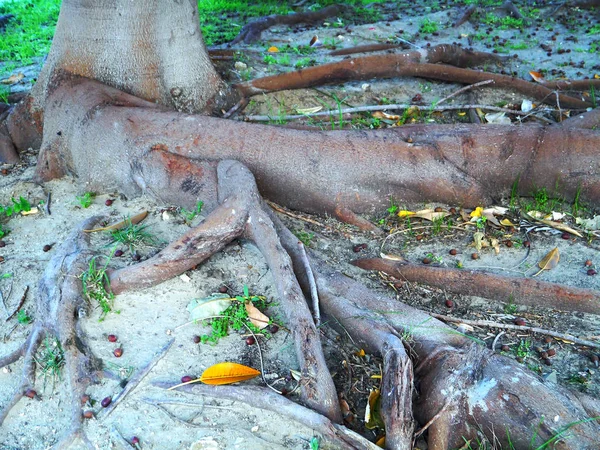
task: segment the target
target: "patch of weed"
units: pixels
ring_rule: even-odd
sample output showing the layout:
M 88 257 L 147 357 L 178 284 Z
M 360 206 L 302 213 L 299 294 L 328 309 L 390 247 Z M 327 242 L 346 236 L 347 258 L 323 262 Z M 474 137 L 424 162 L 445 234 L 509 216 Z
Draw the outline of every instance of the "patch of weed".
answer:
M 515 353 L 516 357 L 521 358 L 524 360 L 531 356 L 531 348 L 533 344 L 533 342 L 529 339 L 522 339 L 519 343 L 519 344 L 515 349 Z
M 518 308 L 516 304 L 514 304 L 514 297 L 510 294 L 509 301 L 504 307 L 504 313 L 507 314 L 513 315 L 516 313 Z
M 91 192 L 86 192 L 81 196 L 76 196 L 76 198 L 80 206 L 85 209 L 89 208 L 92 204 L 96 195 L 95 193 Z
M 44 388 L 48 378 L 52 377 L 53 386 L 56 378 L 60 378 L 62 367 L 65 365 L 64 352 L 60 343 L 56 338 L 50 338 L 46 337 L 43 342 L 35 358 L 36 362 L 40 368 L 44 378 Z
M 262 311 L 267 308 L 266 297 L 249 294 L 248 286 L 244 286 L 243 295 L 238 296 L 231 298 L 232 304 L 219 315 L 219 317 L 210 319 L 211 333 L 207 334 L 201 336 L 201 342 L 216 344 L 222 338 L 228 335 L 230 329 L 238 331 L 248 328 L 255 333 L 268 334 L 265 330 L 261 330 L 249 321 L 248 314 L 244 304 L 249 302 L 253 303 L 255 307 Z
M 30 202 L 22 196 L 18 200 L 11 198 L 12 204 L 6 206 L 0 205 L 0 215 L 5 215 L 7 218 L 20 213 L 30 211 L 31 207 Z
M 117 242 L 129 247 L 129 250 L 133 253 L 135 248 L 145 244 L 148 245 L 156 245 L 156 240 L 154 236 L 146 231 L 147 225 L 133 224 L 129 218 L 126 220 L 126 224 L 123 228 L 116 230 L 111 230 L 110 232 L 113 242 Z
M 419 32 L 429 34 L 433 33 L 438 31 L 439 28 L 437 22 L 431 20 L 426 18 L 420 22 L 419 31 Z
M 107 314 L 113 310 L 115 297 L 110 288 L 110 280 L 106 271 L 111 258 L 108 258 L 106 264 L 100 268 L 97 267 L 97 257 L 93 257 L 89 263 L 88 269 L 81 274 L 83 292 L 84 298 L 91 302 L 97 302 L 102 310 L 100 321 L 103 321 Z M 119 313 L 119 311 L 114 312 Z
M 186 222 L 190 222 L 201 213 L 204 204 L 202 201 L 198 201 L 194 210 L 189 211 L 183 207 L 180 209 L 180 213 L 184 218 Z
M 33 320 L 27 313 L 27 312 L 23 310 L 19 310 L 16 317 L 19 324 L 25 325 L 30 324 Z
M 313 240 L 315 236 L 314 233 L 311 233 L 303 231 L 297 231 L 293 234 L 306 246 L 304 247 L 310 247 Z

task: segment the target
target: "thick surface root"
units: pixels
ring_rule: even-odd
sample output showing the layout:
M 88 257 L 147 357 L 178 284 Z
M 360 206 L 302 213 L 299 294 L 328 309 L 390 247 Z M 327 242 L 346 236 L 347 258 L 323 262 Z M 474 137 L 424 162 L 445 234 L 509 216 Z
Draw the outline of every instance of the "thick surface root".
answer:
M 91 254 L 87 237 L 83 231 L 92 227 L 100 218 L 95 216 L 81 223 L 55 252 L 47 267 L 39 286 L 36 317 L 39 318 L 25 343 L 18 349 L 0 360 L 2 366 L 14 362 L 22 356 L 25 360 L 19 386 L 13 397 L 0 413 L 0 424 L 5 420 L 10 411 L 25 394 L 29 390 L 34 390 L 35 386 L 36 363 L 35 356 L 40 345 L 45 338 L 56 339 L 64 351 L 64 365 L 63 369 L 71 398 L 71 425 L 58 445 L 58 448 L 66 447 L 79 437 L 91 447 L 81 430 L 82 422 L 81 399 L 88 385 L 94 378 L 100 366 L 87 349 L 83 335 L 77 323 L 77 318 L 85 309 L 82 298 L 82 284 L 80 276 L 87 267 L 87 262 Z

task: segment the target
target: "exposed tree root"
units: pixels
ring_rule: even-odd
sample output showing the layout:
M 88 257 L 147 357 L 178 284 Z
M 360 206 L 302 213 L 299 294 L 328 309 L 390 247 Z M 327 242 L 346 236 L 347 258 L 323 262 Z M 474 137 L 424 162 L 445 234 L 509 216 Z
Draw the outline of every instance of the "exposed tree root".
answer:
M 220 206 L 201 224 L 167 247 L 154 257 L 140 264 L 111 273 L 110 278 L 116 292 L 150 286 L 171 278 L 196 265 L 237 237 L 244 237 L 254 242 L 262 253 L 273 275 L 280 300 L 296 345 L 296 352 L 303 377 L 301 388 L 303 402 L 313 409 L 323 414 L 335 422 L 341 422 L 342 418 L 335 389 L 322 352 L 319 335 L 292 269 L 289 257 L 280 244 L 270 218 L 265 211 L 266 206 L 258 193 L 254 179 L 250 172 L 241 163 L 226 160 L 218 164 L 218 191 Z
M 244 25 L 242 29 L 230 45 L 236 44 L 240 42 L 249 43 L 259 40 L 263 31 L 275 25 L 293 25 L 301 23 L 305 23 L 309 24 L 341 13 L 349 7 L 341 5 L 332 5 L 321 9 L 317 11 L 309 11 L 295 14 L 277 15 L 266 16 Z
M 289 420 L 302 424 L 312 429 L 319 435 L 320 441 L 326 447 L 345 449 L 368 450 L 379 450 L 377 446 L 351 430 L 328 419 L 324 416 L 298 404 L 266 388 L 254 386 L 219 386 L 197 385 L 185 385 L 175 389 L 199 396 L 213 397 L 220 400 L 224 399 L 244 403 L 251 406 L 280 414 Z M 156 381 L 153 385 L 166 389 L 170 388 L 172 384 Z
M 586 289 L 546 282 L 531 278 L 505 276 L 482 272 L 418 265 L 376 258 L 352 261 L 352 264 L 363 269 L 381 271 L 401 280 L 423 283 L 443 289 L 454 294 L 467 295 L 475 295 L 486 298 L 502 301 L 513 298 L 516 303 L 533 306 L 541 306 L 568 311 L 578 311 L 596 314 L 600 314 L 600 292 L 596 290 Z
M 242 96 L 247 97 L 269 92 L 310 87 L 331 83 L 338 83 L 353 80 L 365 80 L 375 78 L 386 78 L 402 76 L 413 76 L 467 84 L 472 84 L 487 80 L 493 80 L 489 87 L 509 89 L 534 98 L 548 104 L 556 104 L 557 98 L 563 108 L 586 108 L 592 105 L 573 97 L 557 94 L 542 84 L 530 82 L 509 76 L 466 69 L 487 61 L 500 62 L 499 58 L 492 54 L 470 51 L 456 45 L 441 44 L 423 51 L 414 51 L 397 54 L 374 55 L 349 59 L 278 75 L 255 79 L 235 86 Z
M 77 318 L 87 307 L 83 304 L 81 274 L 85 271 L 90 254 L 88 238 L 82 230 L 92 227 L 100 218 L 95 216 L 81 223 L 55 252 L 47 267 L 39 286 L 36 317 L 38 317 L 25 344 L 16 351 L 0 359 L 0 367 L 11 363 L 23 356 L 24 364 L 20 384 L 13 397 L 0 413 L 0 424 L 28 389 L 34 389 L 36 366 L 35 355 L 42 341 L 46 338 L 57 339 L 63 349 L 65 363 L 63 369 L 71 398 L 71 425 L 58 445 L 58 448 L 66 447 L 79 437 L 91 448 L 93 448 L 81 430 L 82 422 L 81 399 L 88 384 L 95 378 L 97 371 L 101 368 L 100 364 L 87 349 Z

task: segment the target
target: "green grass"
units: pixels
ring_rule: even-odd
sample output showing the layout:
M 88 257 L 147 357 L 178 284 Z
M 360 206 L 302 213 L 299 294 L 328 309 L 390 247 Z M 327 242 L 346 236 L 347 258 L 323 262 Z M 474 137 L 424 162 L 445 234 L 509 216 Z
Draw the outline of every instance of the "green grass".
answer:
M 96 302 L 102 310 L 100 321 L 103 321 L 107 314 L 113 310 L 115 297 L 110 288 L 110 280 L 106 271 L 110 258 L 109 258 L 104 266 L 99 268 L 97 266 L 97 258 L 93 257 L 89 263 L 88 269 L 81 274 L 83 293 L 84 298 L 91 302 Z M 118 313 L 119 311 L 114 311 Z
M 54 385 L 56 378 L 60 378 L 62 367 L 65 365 L 64 352 L 60 343 L 56 338 L 50 338 L 46 337 L 43 342 L 35 358 L 36 362 L 40 368 L 44 378 L 44 386 L 46 385 L 47 379 L 51 377 Z
M 203 201 L 198 201 L 194 210 L 189 211 L 186 209 L 182 207 L 179 212 L 184 218 L 187 223 L 191 222 L 192 220 L 200 214 L 204 205 Z
M 0 61 L 16 61 L 23 65 L 33 63 L 33 58 L 43 56 L 48 53 L 53 37 L 61 2 L 60 0 L 42 0 L 18 1 L 14 0 L 0 4 L 0 15 L 7 14 L 12 14 L 16 17 L 8 23 L 0 41 Z
M 76 199 L 80 206 L 85 209 L 89 208 L 92 204 L 96 194 L 92 192 L 86 192 L 81 196 L 76 196 Z
M 130 219 L 126 219 L 127 223 L 126 226 L 121 229 L 109 231 L 114 242 L 120 243 L 129 247 L 130 252 L 133 252 L 135 248 L 144 245 L 156 245 L 157 242 L 154 236 L 146 231 L 147 225 L 133 224 Z
M 27 313 L 27 312 L 23 310 L 19 310 L 16 317 L 19 324 L 25 325 L 30 324 L 33 320 Z
M 419 31 L 426 34 L 437 32 L 439 28 L 437 22 L 427 19 L 423 19 L 420 24 Z

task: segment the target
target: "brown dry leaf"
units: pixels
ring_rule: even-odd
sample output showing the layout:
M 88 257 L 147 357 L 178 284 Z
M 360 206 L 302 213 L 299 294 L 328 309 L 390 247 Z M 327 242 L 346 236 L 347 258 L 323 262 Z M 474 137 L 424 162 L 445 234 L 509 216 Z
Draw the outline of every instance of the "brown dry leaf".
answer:
M 494 238 L 491 238 L 490 241 L 490 246 L 494 248 L 495 253 L 497 256 L 500 252 L 499 242 L 498 239 Z
M 247 380 L 254 378 L 261 374 L 258 370 L 241 364 L 229 362 L 222 362 L 214 365 L 206 369 L 202 374 L 200 380 L 201 381 L 206 384 L 217 385 L 229 384 Z
M 398 115 L 394 115 L 386 113 L 382 111 L 376 111 L 372 113 L 372 117 L 379 119 L 382 119 L 395 121 L 400 120 L 400 116 Z
M 383 436 L 377 440 L 375 444 L 379 447 L 382 448 L 386 448 L 386 438 L 387 437 Z
M 123 228 L 129 224 L 136 224 L 140 222 L 146 218 L 148 214 L 148 211 L 144 211 L 126 220 L 121 221 L 117 223 L 106 227 L 102 227 L 89 230 L 84 230 L 84 232 L 91 232 L 106 231 L 117 230 Z
M 319 40 L 317 35 L 315 35 L 310 41 L 309 45 L 310 47 L 314 47 L 320 44 Z
M 2 84 L 10 84 L 8 85 L 16 84 L 19 82 L 24 78 L 24 74 L 20 71 L 19 73 L 11 75 L 10 77 L 2 80 L 1 81 Z
M 542 271 L 546 270 L 550 270 L 556 267 L 560 259 L 558 247 L 556 247 L 548 253 L 538 264 L 540 270 L 534 276 L 539 275 Z
M 529 73 L 533 80 L 537 82 L 542 83 L 545 81 L 544 78 L 543 74 L 540 73 L 535 71 L 530 71 Z
M 268 325 L 270 320 L 269 317 L 264 314 L 257 308 L 254 305 L 251 301 L 245 302 L 245 308 L 249 319 L 251 323 L 260 329 L 264 329 Z
M 438 212 L 436 212 L 432 209 L 426 209 L 418 211 L 411 217 L 420 218 L 430 221 L 433 221 L 440 218 L 445 217 L 449 215 L 449 213 L 444 211 Z
M 561 231 L 567 232 L 576 236 L 583 238 L 583 235 L 579 232 L 568 226 L 562 223 L 549 220 L 542 219 L 538 219 L 538 221 L 553 228 L 557 229 Z

